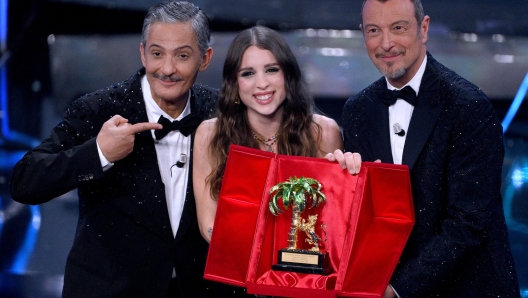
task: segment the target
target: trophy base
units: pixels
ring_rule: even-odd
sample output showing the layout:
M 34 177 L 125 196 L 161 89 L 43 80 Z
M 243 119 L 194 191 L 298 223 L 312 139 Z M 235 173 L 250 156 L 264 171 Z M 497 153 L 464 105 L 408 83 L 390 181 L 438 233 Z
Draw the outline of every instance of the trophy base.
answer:
M 328 265 L 329 261 L 328 252 L 318 252 L 309 250 L 295 249 L 289 249 L 285 248 L 278 251 L 278 264 L 273 264 L 272 270 L 297 272 L 302 273 L 317 274 L 326 275 L 331 273 Z

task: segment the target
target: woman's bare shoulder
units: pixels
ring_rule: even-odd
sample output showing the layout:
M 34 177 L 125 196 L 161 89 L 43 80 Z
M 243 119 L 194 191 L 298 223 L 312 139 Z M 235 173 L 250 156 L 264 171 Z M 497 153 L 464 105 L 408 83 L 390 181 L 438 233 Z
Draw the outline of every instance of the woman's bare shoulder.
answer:
M 212 118 L 210 119 L 205 120 L 199 125 L 198 129 L 204 132 L 208 132 L 214 129 L 217 121 L 217 118 Z
M 198 127 L 196 133 L 196 139 L 200 140 L 201 139 L 206 139 L 206 140 L 210 139 L 210 138 L 212 134 L 215 130 L 216 120 L 216 118 L 212 118 L 210 119 L 204 120 Z
M 334 129 L 339 127 L 336 121 L 333 119 L 323 115 L 315 114 L 313 116 L 313 121 L 323 128 L 323 130 L 325 129 L 329 129 L 334 128 Z
M 313 115 L 313 121 L 321 127 L 320 134 L 318 140 L 319 148 L 319 152 L 318 157 L 324 157 L 328 152 L 333 152 L 337 149 L 343 149 L 343 141 L 341 131 L 337 123 L 334 119 L 321 115 Z
M 200 124 L 202 124 L 206 126 L 214 126 L 215 123 L 216 125 L 217 119 L 218 118 L 213 118 L 205 120 Z

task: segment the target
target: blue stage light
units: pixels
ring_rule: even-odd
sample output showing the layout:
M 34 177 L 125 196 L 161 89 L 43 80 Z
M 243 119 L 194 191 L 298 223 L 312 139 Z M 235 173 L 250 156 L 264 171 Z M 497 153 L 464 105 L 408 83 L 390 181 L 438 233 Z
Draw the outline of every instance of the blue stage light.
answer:
M 9 52 L 7 48 L 8 16 L 8 0 L 0 0 L 0 89 L 0 112 L 2 137 L 6 140 L 13 141 L 26 144 L 31 147 L 36 146 L 39 142 L 33 138 L 24 135 L 15 131 L 11 131 L 9 127 L 8 98 L 7 63 L 9 57 Z M 40 227 L 40 208 L 37 206 L 30 206 L 32 216 L 31 221 L 26 231 L 24 241 L 20 249 L 17 253 L 10 271 L 14 273 L 24 273 L 31 254 L 33 252 Z M 3 217 L 0 217 L 0 231 L 4 224 Z
M 1 15 L 0 22 L 0 50 L 2 54 L 3 55 L 6 49 L 7 39 L 7 29 L 8 1 L 6 0 L 0 0 L 0 17 Z
M 514 186 L 518 188 L 528 181 L 528 167 L 523 167 L 525 168 L 518 168 L 513 170 L 511 179 Z
M 34 249 L 37 240 L 37 236 L 40 229 L 41 219 L 41 215 L 39 206 L 30 206 L 31 216 L 31 221 L 27 228 L 25 238 L 23 243 L 21 247 L 14 258 L 13 263 L 9 271 L 16 274 L 24 274 L 31 255 Z
M 509 109 L 502 123 L 503 129 L 504 134 L 507 130 L 518 110 L 526 95 L 528 90 L 528 73 L 527 73 Z

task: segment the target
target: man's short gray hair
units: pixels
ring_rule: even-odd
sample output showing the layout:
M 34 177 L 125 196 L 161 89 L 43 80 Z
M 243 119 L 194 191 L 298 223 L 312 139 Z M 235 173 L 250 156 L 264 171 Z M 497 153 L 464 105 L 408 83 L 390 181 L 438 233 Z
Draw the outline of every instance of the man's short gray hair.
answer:
M 191 3 L 183 1 L 165 1 L 150 8 L 144 19 L 141 42 L 145 46 L 151 24 L 159 22 L 166 23 L 190 23 L 196 35 L 201 54 L 204 55 L 209 47 L 210 41 L 210 35 L 209 20 L 203 11 Z

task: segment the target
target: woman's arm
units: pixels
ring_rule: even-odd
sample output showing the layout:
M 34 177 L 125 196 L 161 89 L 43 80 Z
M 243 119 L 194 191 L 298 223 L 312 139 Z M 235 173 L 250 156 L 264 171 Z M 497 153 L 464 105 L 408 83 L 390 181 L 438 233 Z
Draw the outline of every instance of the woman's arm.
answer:
M 196 204 L 198 222 L 201 235 L 208 242 L 210 242 L 213 228 L 217 205 L 217 201 L 213 200 L 210 193 L 211 184 L 206 181 L 207 176 L 211 173 L 213 161 L 209 149 L 210 143 L 213 135 L 216 119 L 210 119 L 201 123 L 196 132 L 193 150 L 193 186 Z
M 320 125 L 321 129 L 321 136 L 319 144 L 319 152 L 318 157 L 324 157 L 332 162 L 337 161 L 343 169 L 347 169 L 352 174 L 358 174 L 360 170 L 362 159 L 360 153 L 343 152 L 343 140 L 340 128 L 333 119 L 320 115 L 313 115 L 314 122 Z
M 335 120 L 322 115 L 314 114 L 313 117 L 313 121 L 321 127 L 321 132 L 318 144 L 319 151 L 317 157 L 325 157 L 327 153 L 333 152 L 337 149 L 343 150 L 343 140 L 342 135 L 340 129 Z M 315 139 L 318 140 L 317 135 L 315 135 Z

